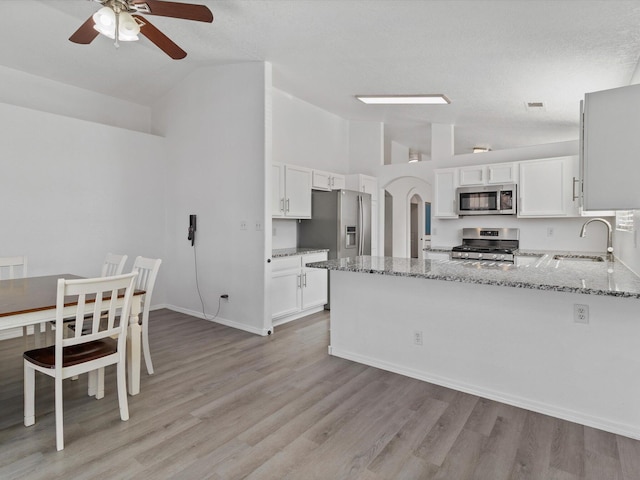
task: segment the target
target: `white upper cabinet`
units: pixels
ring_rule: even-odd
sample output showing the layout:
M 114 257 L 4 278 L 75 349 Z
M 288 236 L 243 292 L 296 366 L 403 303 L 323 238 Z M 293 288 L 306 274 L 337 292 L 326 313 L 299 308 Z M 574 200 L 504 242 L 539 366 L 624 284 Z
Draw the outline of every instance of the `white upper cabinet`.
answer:
M 271 197 L 272 205 L 272 216 L 276 218 L 311 218 L 311 200 L 312 170 L 307 168 L 290 165 L 272 164 L 272 193 Z
M 372 202 L 378 202 L 378 183 L 377 178 L 361 174 L 346 175 L 346 189 L 352 190 L 370 194 L 372 198 Z
M 505 163 L 503 164 L 495 164 L 487 166 L 487 184 L 494 184 L 517 183 L 518 179 L 518 163 Z
M 316 190 L 323 190 L 328 191 L 332 190 L 345 189 L 345 176 L 343 175 L 333 173 L 314 169 L 313 171 L 312 188 Z
M 579 204 L 576 190 L 575 173 L 578 162 L 578 156 L 571 156 L 521 162 L 519 166 L 519 181 L 518 185 L 519 191 L 518 217 L 548 217 L 575 216 L 579 215 Z
M 449 169 L 441 169 L 435 171 L 435 199 L 433 211 L 433 216 L 440 218 L 458 218 L 456 203 L 456 189 L 458 185 L 458 168 L 451 168 Z
M 502 164 L 497 164 L 481 165 L 459 168 L 459 186 L 485 185 L 494 184 L 517 183 L 518 175 L 518 163 L 504 163 Z
M 583 172 L 583 205 L 585 210 L 624 210 L 640 208 L 640 164 L 638 157 L 640 146 L 640 85 L 632 85 L 615 89 L 585 94 L 582 138 Z

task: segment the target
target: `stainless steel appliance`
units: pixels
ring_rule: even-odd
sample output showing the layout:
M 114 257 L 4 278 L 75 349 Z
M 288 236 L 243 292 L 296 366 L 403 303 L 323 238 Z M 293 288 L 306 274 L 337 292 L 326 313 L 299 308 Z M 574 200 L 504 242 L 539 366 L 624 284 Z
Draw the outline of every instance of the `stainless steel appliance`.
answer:
M 486 260 L 497 262 L 506 262 L 513 263 L 519 246 L 519 229 L 515 228 L 462 228 L 462 244 L 452 248 L 451 255 L 451 259 Z
M 321 191 L 313 190 L 312 195 L 312 220 L 301 220 L 298 224 L 298 247 L 325 248 L 329 249 L 328 259 L 344 258 L 371 254 L 371 194 L 347 190 Z M 330 288 L 325 309 L 330 310 Z
M 312 195 L 312 219 L 300 221 L 298 225 L 298 243 L 299 247 L 322 248 L 329 248 L 328 258 L 332 259 L 358 256 L 371 254 L 371 194 L 347 190 L 321 191 L 313 190 Z
M 504 185 L 476 186 L 470 187 L 460 187 L 456 189 L 457 209 L 458 215 L 485 215 L 506 214 L 511 215 L 516 214 L 516 201 L 517 197 L 515 184 L 506 184 Z

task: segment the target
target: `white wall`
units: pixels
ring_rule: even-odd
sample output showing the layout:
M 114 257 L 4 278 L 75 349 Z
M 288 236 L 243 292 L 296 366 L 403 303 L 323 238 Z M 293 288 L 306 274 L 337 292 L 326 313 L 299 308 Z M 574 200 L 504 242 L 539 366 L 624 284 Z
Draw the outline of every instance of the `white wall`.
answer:
M 99 275 L 106 252 L 130 255 L 125 271 L 130 269 L 136 255 L 164 258 L 164 197 L 165 143 L 163 138 L 11 105 L 0 104 L 0 135 L 3 147 L 1 159 L 3 182 L 0 192 L 2 223 L 0 227 L 1 256 L 28 255 L 28 275 L 33 276 L 63 273 L 71 273 L 87 276 Z M 161 268 L 153 298 L 153 304 L 163 304 L 166 272 Z
M 294 248 L 297 247 L 297 220 L 287 219 L 272 219 L 272 249 Z
M 338 116 L 290 95 L 277 89 L 273 89 L 273 161 L 329 171 L 343 174 L 348 173 L 349 149 L 349 122 Z
M 375 176 L 379 167 L 384 164 L 384 124 L 377 122 L 349 121 L 349 172 Z
M 37 110 L 128 129 L 146 133 L 150 132 L 151 118 L 151 108 L 61 83 L 2 66 L 0 66 L 0 102 L 29 108 Z
M 422 202 L 430 202 L 433 194 L 431 185 L 415 177 L 401 177 L 382 187 L 393 197 L 393 208 L 392 217 L 393 221 L 392 244 L 392 252 L 394 257 L 406 258 L 410 257 L 410 243 L 409 238 L 410 216 L 410 207 L 411 199 L 415 193 L 421 197 Z
M 264 335 L 270 326 L 270 313 L 265 307 L 266 250 L 271 249 L 271 219 L 266 213 L 266 189 L 270 187 L 266 173 L 268 155 L 266 149 L 267 116 L 270 108 L 266 84 L 271 81 L 269 67 L 262 63 L 247 63 L 200 69 L 187 77 L 153 107 L 154 129 L 166 137 L 166 153 L 168 157 L 166 222 L 167 256 L 166 274 L 172 278 L 172 287 L 167 293 L 167 303 L 192 315 L 202 316 L 202 309 L 196 286 L 193 256 L 197 253 L 198 279 L 206 313 L 211 317 L 215 314 L 221 294 L 229 294 L 229 301 L 223 303 L 216 321 Z M 188 214 L 198 214 L 195 250 L 187 240 Z M 241 221 L 248 222 L 247 230 L 240 230 Z
M 391 143 L 391 164 L 404 164 L 408 163 L 409 157 L 409 148 L 397 142 L 393 141 Z

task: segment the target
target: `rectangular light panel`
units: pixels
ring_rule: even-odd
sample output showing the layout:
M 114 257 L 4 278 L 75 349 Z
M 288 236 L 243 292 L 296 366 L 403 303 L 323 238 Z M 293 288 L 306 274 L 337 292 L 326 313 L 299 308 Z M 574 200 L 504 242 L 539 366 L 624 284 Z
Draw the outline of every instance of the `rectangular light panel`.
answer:
M 379 104 L 398 105 L 421 104 L 451 104 L 450 100 L 443 94 L 422 94 L 418 95 L 357 95 L 356 98 L 366 104 Z

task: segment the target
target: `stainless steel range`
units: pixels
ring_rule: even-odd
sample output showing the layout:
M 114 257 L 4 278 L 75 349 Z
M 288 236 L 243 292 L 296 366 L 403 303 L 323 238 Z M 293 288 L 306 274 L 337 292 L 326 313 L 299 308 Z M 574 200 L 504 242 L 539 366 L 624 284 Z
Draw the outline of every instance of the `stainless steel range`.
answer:
M 506 262 L 513 263 L 519 246 L 519 229 L 515 228 L 462 228 L 462 244 L 452 248 L 451 255 L 451 259 L 486 260 L 497 262 Z

